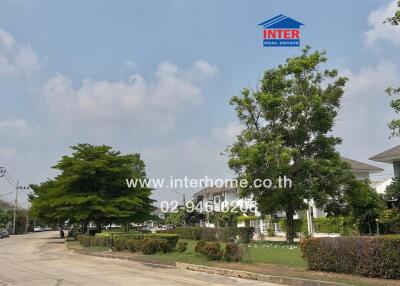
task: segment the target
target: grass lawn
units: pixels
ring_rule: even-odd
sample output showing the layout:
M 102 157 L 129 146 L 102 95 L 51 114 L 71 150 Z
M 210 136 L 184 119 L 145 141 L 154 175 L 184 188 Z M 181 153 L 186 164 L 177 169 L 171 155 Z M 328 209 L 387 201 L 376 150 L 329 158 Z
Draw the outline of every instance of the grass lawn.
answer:
M 243 263 L 264 263 L 280 265 L 295 267 L 300 268 L 306 268 L 307 264 L 301 256 L 301 252 L 298 244 L 291 244 L 275 242 L 264 242 L 260 241 L 251 243 L 246 246 L 244 246 L 245 252 L 243 259 Z
M 243 263 L 264 263 L 281 265 L 302 268 L 306 268 L 306 263 L 301 256 L 300 250 L 297 244 L 293 244 L 264 242 L 255 242 L 247 245 L 243 245 L 244 252 Z M 195 253 L 194 248 L 198 241 L 190 240 L 179 240 L 182 241 L 188 241 L 188 246 L 187 251 L 183 253 L 176 252 L 163 254 L 158 253 L 153 255 L 148 255 L 147 257 L 164 261 L 175 261 L 205 265 L 209 265 L 213 263 L 209 261 L 202 255 Z
M 181 239 L 178 241 L 182 242 L 184 241 L 188 242 L 188 246 L 186 252 L 184 253 L 180 253 L 176 251 L 169 253 L 164 254 L 160 253 L 149 255 L 144 256 L 145 258 L 154 259 L 162 261 L 175 262 L 180 262 L 196 264 L 205 265 L 211 265 L 212 263 L 213 262 L 209 261 L 202 255 L 195 253 L 194 248 L 198 241 L 192 240 L 185 240 Z

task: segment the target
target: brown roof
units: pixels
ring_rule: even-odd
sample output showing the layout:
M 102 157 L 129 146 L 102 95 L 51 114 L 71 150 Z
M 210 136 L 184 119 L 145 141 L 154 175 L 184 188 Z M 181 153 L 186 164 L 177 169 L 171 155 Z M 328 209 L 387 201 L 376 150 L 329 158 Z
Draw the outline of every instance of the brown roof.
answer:
M 358 161 L 343 157 L 342 156 L 342 160 L 349 164 L 350 164 L 352 172 L 353 171 L 364 172 L 373 173 L 377 173 L 383 171 L 384 169 L 371 165 Z
M 395 161 L 400 160 L 400 145 L 393 147 L 369 158 L 371 160 L 379 162 L 392 163 Z

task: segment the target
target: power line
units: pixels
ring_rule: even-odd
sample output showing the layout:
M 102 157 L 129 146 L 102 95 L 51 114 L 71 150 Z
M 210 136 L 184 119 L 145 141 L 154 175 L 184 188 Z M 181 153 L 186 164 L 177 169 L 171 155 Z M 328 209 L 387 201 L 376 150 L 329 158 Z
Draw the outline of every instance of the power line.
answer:
M 11 182 L 7 174 L 7 172 L 4 177 L 5 177 L 8 183 L 15 188 L 17 186 L 15 184 Z
M 10 177 L 9 178 L 13 183 L 14 185 L 18 184 L 16 182 L 12 177 L 9 172 L 8 170 L 6 173 L 6 176 Z
M 4 197 L 9 195 L 15 192 L 13 191 L 9 192 L 10 193 L 0 195 L 0 197 Z

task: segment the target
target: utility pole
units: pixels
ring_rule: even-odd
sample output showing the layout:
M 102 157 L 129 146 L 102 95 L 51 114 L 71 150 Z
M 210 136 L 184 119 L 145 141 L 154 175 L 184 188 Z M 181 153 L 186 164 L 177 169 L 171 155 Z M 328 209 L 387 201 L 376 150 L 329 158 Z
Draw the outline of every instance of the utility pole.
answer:
M 16 193 L 14 205 L 13 222 L 13 231 L 12 231 L 15 236 L 16 232 L 16 215 L 18 204 L 18 196 L 19 190 L 26 190 L 30 188 L 25 186 L 20 186 L 19 184 L 19 180 L 17 180 L 16 189 Z
M 16 191 L 15 201 L 14 204 L 13 221 L 13 235 L 15 235 L 16 227 L 16 215 L 18 199 L 19 185 L 19 180 L 17 180 Z

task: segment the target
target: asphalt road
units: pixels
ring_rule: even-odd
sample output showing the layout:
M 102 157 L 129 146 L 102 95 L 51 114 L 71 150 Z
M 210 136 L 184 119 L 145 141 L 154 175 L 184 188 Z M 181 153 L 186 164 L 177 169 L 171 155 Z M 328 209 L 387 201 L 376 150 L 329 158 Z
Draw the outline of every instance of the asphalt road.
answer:
M 58 232 L 43 232 L 17 236 L 13 236 L 9 238 L 0 240 L 0 285 L 38 285 L 42 286 L 49 285 L 94 285 L 98 286 L 105 285 L 129 285 L 152 286 L 156 285 L 175 286 L 188 285 L 204 286 L 208 285 L 215 286 L 231 285 L 250 286 L 277 286 L 274 284 L 247 280 L 177 269 L 168 268 L 161 266 L 152 266 L 130 261 L 111 260 L 111 259 L 87 256 L 67 252 L 64 247 L 63 240 L 57 238 Z

